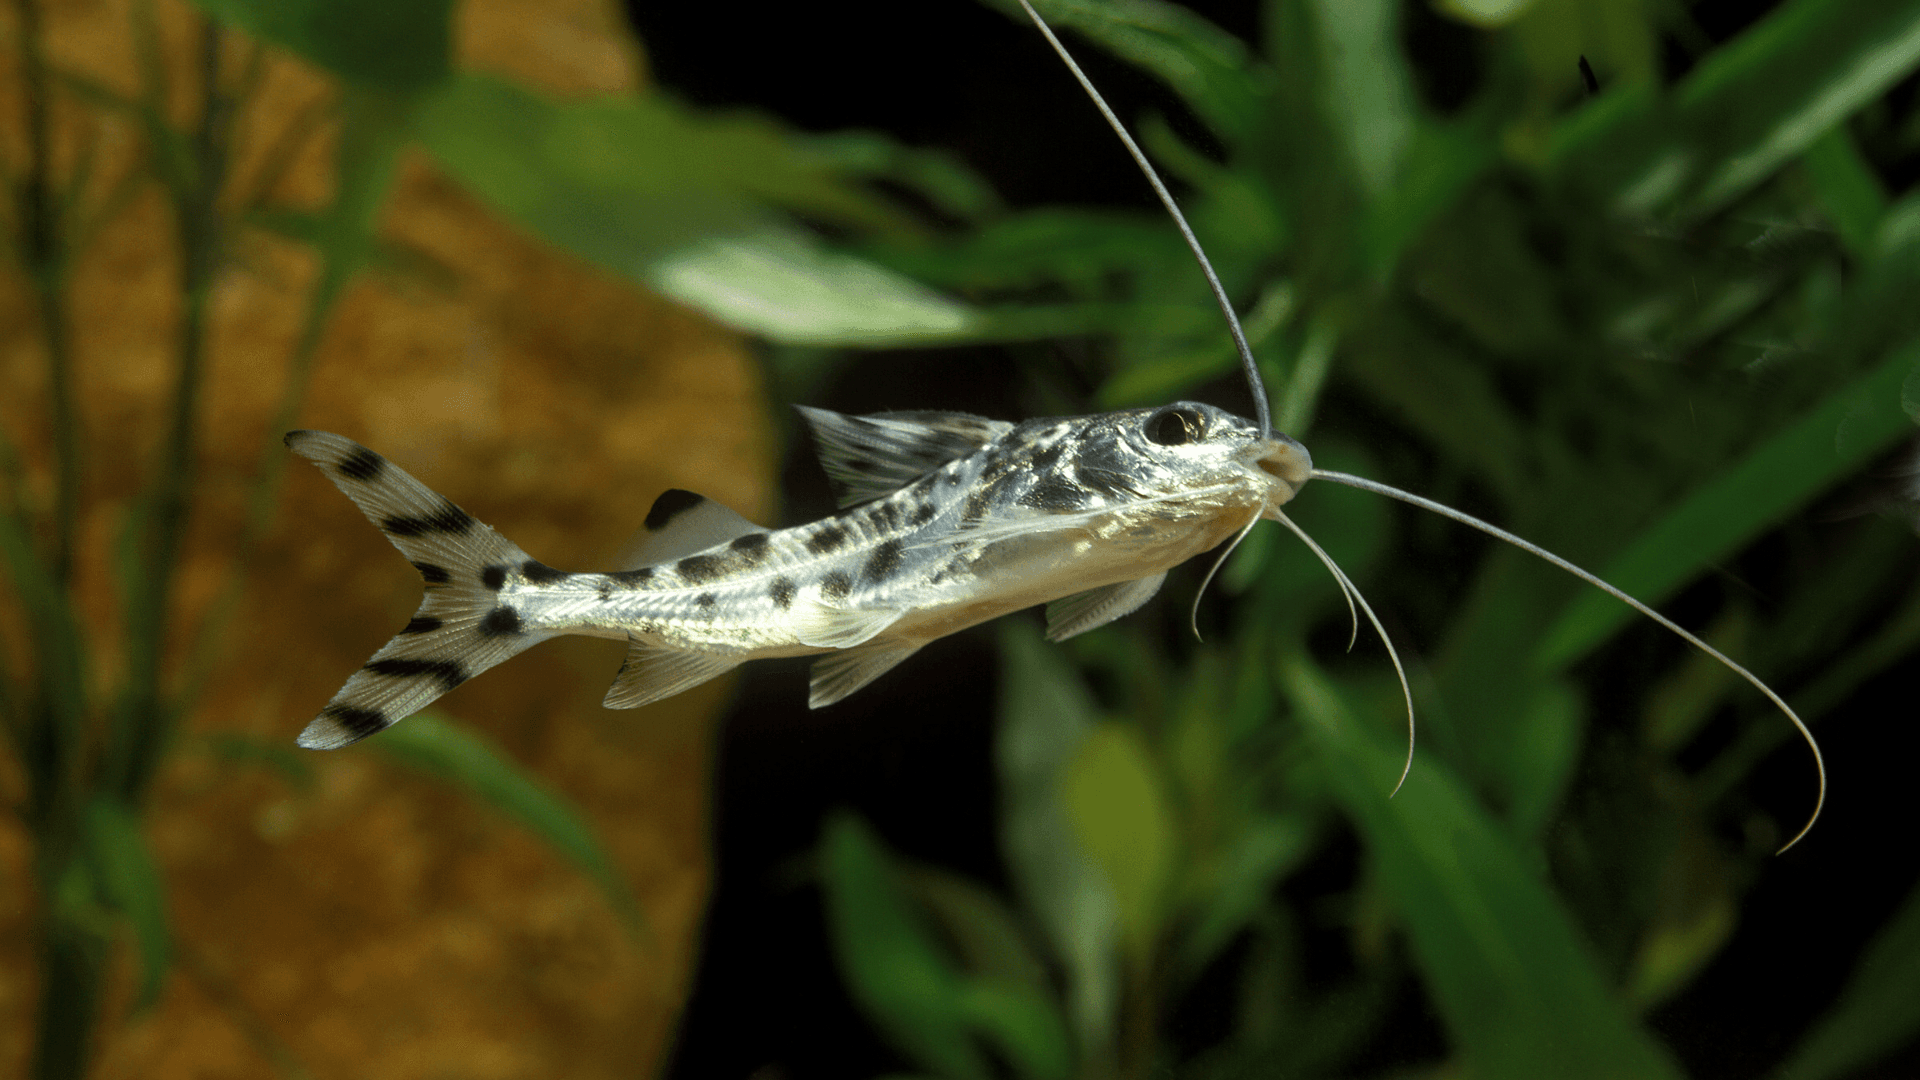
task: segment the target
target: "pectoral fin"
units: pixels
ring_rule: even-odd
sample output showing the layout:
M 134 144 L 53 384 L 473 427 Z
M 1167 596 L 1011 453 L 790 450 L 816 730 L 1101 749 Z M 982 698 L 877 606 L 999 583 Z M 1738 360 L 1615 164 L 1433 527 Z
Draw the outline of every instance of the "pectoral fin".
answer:
M 665 648 L 649 645 L 631 637 L 628 655 L 603 702 L 604 707 L 612 709 L 636 708 L 675 695 L 727 672 L 742 662 L 740 657 Z
M 1137 610 L 1156 594 L 1163 584 L 1165 576 L 1164 572 L 1146 578 L 1118 583 L 1078 593 L 1049 602 L 1046 608 L 1048 625 L 1046 635 L 1049 641 L 1059 642 L 1106 624 Z
M 871 644 L 830 654 L 816 661 L 812 667 L 809 708 L 816 709 L 831 705 L 854 693 L 918 651 L 920 645 L 889 642 Z

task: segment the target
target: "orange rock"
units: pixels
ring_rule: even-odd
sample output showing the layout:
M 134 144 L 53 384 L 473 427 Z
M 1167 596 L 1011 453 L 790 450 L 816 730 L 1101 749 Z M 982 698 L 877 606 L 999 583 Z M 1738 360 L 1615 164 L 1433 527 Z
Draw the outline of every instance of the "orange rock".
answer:
M 546 645 L 458 690 L 442 702 L 583 808 L 637 894 L 656 937 L 635 941 L 585 878 L 527 834 L 449 788 L 398 769 L 367 748 L 305 756 L 317 783 L 302 791 L 272 773 L 212 758 L 195 736 L 229 732 L 286 745 L 341 681 L 409 617 L 420 580 L 327 481 L 302 463 L 289 466 L 275 523 L 248 573 L 244 598 L 152 800 L 148 830 L 164 869 L 181 960 L 154 1010 L 122 1022 L 134 962 L 118 958 L 119 996 L 99 1030 L 97 1077 L 269 1076 L 280 1058 L 321 1077 L 629 1076 L 648 1073 L 665 1048 L 684 992 L 708 880 L 704 805 L 712 718 L 727 691 L 723 680 L 634 714 L 603 711 L 598 703 L 621 659 L 617 645 L 574 639 Z M 757 369 L 739 336 L 526 237 L 413 157 L 386 212 L 385 237 L 444 273 L 373 271 L 349 288 L 327 329 L 298 424 L 339 431 L 374 446 L 553 566 L 592 569 L 623 543 L 660 489 L 691 487 L 768 521 L 773 458 Z M 71 302 L 87 444 L 79 592 L 105 690 L 117 673 L 118 616 L 108 557 L 130 502 L 149 480 L 172 386 L 180 302 L 169 208 L 151 183 L 98 233 L 74 270 Z M 307 250 L 274 236 L 240 232 L 215 292 L 195 509 L 175 593 L 172 671 L 227 580 L 316 265 Z M 641 83 L 641 58 L 612 4 L 589 0 L 477 0 L 462 7 L 454 33 L 462 62 L 561 92 L 619 92 Z M 30 497 L 44 505 L 53 489 L 45 368 L 30 295 L 15 274 L 0 282 L 0 422 L 27 462 Z M 30 844 L 10 817 L 0 837 L 0 1075 L 24 1074 L 36 1001 L 30 933 Z M 51 60 L 133 94 L 136 68 L 125 0 L 46 0 Z M 311 68 L 271 51 L 236 131 L 236 187 L 257 186 L 274 140 L 331 89 Z M 137 131 L 63 96 L 57 106 L 59 169 L 97 139 L 101 189 L 139 161 Z M 313 206 L 328 198 L 331 141 L 323 129 L 271 188 L 275 203 Z M 179 119 L 195 105 L 188 62 L 198 16 L 169 0 L 158 4 Z M 0 72 L 0 109 L 18 116 L 21 83 L 11 48 Z M 19 671 L 23 629 L 13 611 L 0 614 Z M 22 778 L 8 762 L 0 793 L 17 801 Z

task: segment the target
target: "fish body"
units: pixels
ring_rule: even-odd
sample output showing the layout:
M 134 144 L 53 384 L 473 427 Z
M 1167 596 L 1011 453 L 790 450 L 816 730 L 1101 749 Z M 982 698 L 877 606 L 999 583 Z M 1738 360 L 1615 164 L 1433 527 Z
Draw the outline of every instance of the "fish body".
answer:
M 549 637 L 573 633 L 628 640 L 630 652 L 604 704 L 635 708 L 688 689 L 751 659 L 816 654 L 809 705 L 821 708 L 859 689 L 935 639 L 1013 611 L 1047 602 L 1050 638 L 1062 640 L 1134 611 L 1157 591 L 1168 569 L 1215 545 L 1290 500 L 1312 471 L 1303 446 L 1209 405 L 1182 402 L 1167 406 L 1013 424 L 954 413 L 891 413 L 862 418 L 803 408 L 844 510 L 811 524 L 769 531 L 692 492 L 668 491 L 651 508 L 635 566 L 596 573 L 566 573 L 540 562 L 373 451 L 338 435 L 300 430 L 285 437 L 288 447 L 317 463 L 422 573 L 427 595 L 408 626 L 355 673 L 299 738 L 310 749 L 344 746 L 401 720 L 472 676 Z

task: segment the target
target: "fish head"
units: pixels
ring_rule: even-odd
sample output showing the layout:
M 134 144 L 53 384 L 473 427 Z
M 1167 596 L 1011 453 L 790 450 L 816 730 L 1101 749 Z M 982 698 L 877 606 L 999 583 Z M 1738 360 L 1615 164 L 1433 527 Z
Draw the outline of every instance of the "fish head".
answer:
M 1176 497 L 1183 491 L 1230 489 L 1242 493 L 1247 502 L 1264 504 L 1270 513 L 1292 498 L 1311 475 L 1312 463 L 1308 449 L 1287 435 L 1263 431 L 1258 424 L 1207 404 L 1183 401 L 1151 409 L 1131 410 L 1114 415 L 1114 435 L 1139 462 L 1138 485 L 1145 494 Z

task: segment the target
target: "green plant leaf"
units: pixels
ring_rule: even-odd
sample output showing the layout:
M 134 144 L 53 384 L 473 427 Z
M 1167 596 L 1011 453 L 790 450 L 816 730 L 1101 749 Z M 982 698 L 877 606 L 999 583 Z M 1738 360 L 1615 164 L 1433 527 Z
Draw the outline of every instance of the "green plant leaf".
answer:
M 350 82 L 397 91 L 416 91 L 446 78 L 450 71 L 452 0 L 194 0 L 207 13 L 272 44 L 288 49 Z
M 936 945 L 907 901 L 879 840 L 858 816 L 843 812 L 830 817 L 823 832 L 821 865 L 828 920 L 840 968 L 856 1001 L 902 1052 L 941 1076 L 961 1080 L 988 1076 L 985 1063 L 971 1040 L 961 1002 L 963 987 L 958 973 Z
M 1408 935 L 1419 966 L 1456 1044 L 1477 1078 L 1492 1080 L 1531 1078 L 1677 1080 L 1682 1074 L 1661 1048 L 1631 1021 L 1604 982 L 1569 916 L 1538 878 L 1530 861 L 1443 768 L 1422 757 L 1397 795 L 1387 798 L 1402 764 L 1400 747 L 1387 747 L 1357 723 L 1331 683 L 1300 654 L 1280 659 L 1281 680 L 1327 770 L 1336 797 L 1356 825 Z
M 1144 961 L 1152 951 L 1159 934 L 1177 855 L 1175 825 L 1164 783 L 1135 729 L 1117 722 L 1098 724 L 1081 742 L 1062 778 L 1065 809 L 1083 848 L 1104 873 L 1113 890 L 1121 930 L 1136 958 Z
M 1920 7 L 1906 0 L 1789 0 L 1728 45 L 1708 55 L 1666 102 L 1642 84 L 1611 92 L 1561 125 L 1554 135 L 1554 156 L 1562 172 L 1597 190 L 1612 192 L 1616 207 L 1636 214 L 1673 209 L 1697 217 L 1725 206 L 1810 147 L 1830 129 L 1903 78 L 1920 62 Z
M 142 969 L 138 1001 L 142 1008 L 156 1001 L 170 963 L 171 938 L 168 926 L 165 885 L 141 827 L 141 819 L 134 809 L 116 797 L 104 795 L 89 800 L 83 818 L 84 839 L 89 870 L 105 899 L 133 927 Z
M 1114 887 L 1077 838 L 1061 795 L 1061 777 L 1095 726 L 1095 707 L 1088 693 L 1059 651 L 1046 646 L 1028 625 L 1007 622 L 1000 629 L 1003 678 L 996 752 L 1001 796 L 1001 839 L 1003 852 L 1020 895 L 1044 932 L 1065 973 L 1069 1016 L 1080 1047 L 1110 1046 L 1116 1029 L 1119 1001 L 1120 922 Z
M 521 767 L 480 734 L 438 713 L 420 713 L 366 744 L 396 762 L 452 784 L 530 830 L 597 883 L 612 907 L 635 932 L 645 931 L 644 918 L 636 900 L 588 822 L 570 801 Z
M 1920 887 L 1916 887 L 1870 942 L 1832 1009 L 1813 1026 L 1784 1065 L 1773 1074 L 1779 1080 L 1827 1080 L 1852 1074 L 1912 1040 L 1920 1029 L 1920 946 Z
M 417 115 L 418 136 L 441 164 L 472 191 L 546 240 L 755 334 L 791 344 L 887 344 L 948 339 L 970 332 L 973 320 L 966 307 L 864 259 L 833 251 L 771 210 L 772 205 L 864 228 L 902 228 L 904 220 L 883 202 L 857 189 L 830 153 L 816 153 L 769 122 L 744 115 L 712 115 L 681 108 L 662 95 L 559 103 L 497 79 L 462 75 L 427 98 Z
M 1873 370 L 1831 394 L 1804 417 L 1750 451 L 1736 466 L 1702 487 L 1650 527 L 1601 571 L 1601 577 L 1645 602 L 1657 602 L 1709 564 L 1731 553 L 1781 516 L 1803 504 L 1839 478 L 1854 472 L 1913 428 L 1901 405 L 1901 388 L 1920 361 L 1920 341 L 1895 352 Z M 1533 660 L 1542 670 L 1557 670 L 1581 657 L 1637 614 L 1606 595 L 1592 591 L 1579 594 L 1541 639 Z
M 1802 156 L 1801 162 L 1823 207 L 1851 253 L 1858 257 L 1871 256 L 1875 238 L 1888 204 L 1887 197 L 1872 169 L 1863 158 L 1844 124 L 1836 124 L 1810 146 Z
M 1398 47 L 1398 4 L 1390 0 L 1315 0 L 1311 5 L 1323 65 L 1319 95 L 1329 128 L 1342 140 L 1354 174 L 1370 202 L 1386 197 L 1401 178 L 1402 167 L 1416 128 L 1415 100 Z
M 1078 31 L 1117 57 L 1161 79 L 1218 133 L 1232 142 L 1250 133 L 1260 113 L 1260 85 L 1265 77 L 1265 66 L 1250 56 L 1241 41 L 1185 7 L 1153 0 L 1036 0 L 1034 5 L 1054 28 Z M 1029 21 L 1016 5 L 1006 0 L 992 0 L 993 4 L 1023 24 Z

